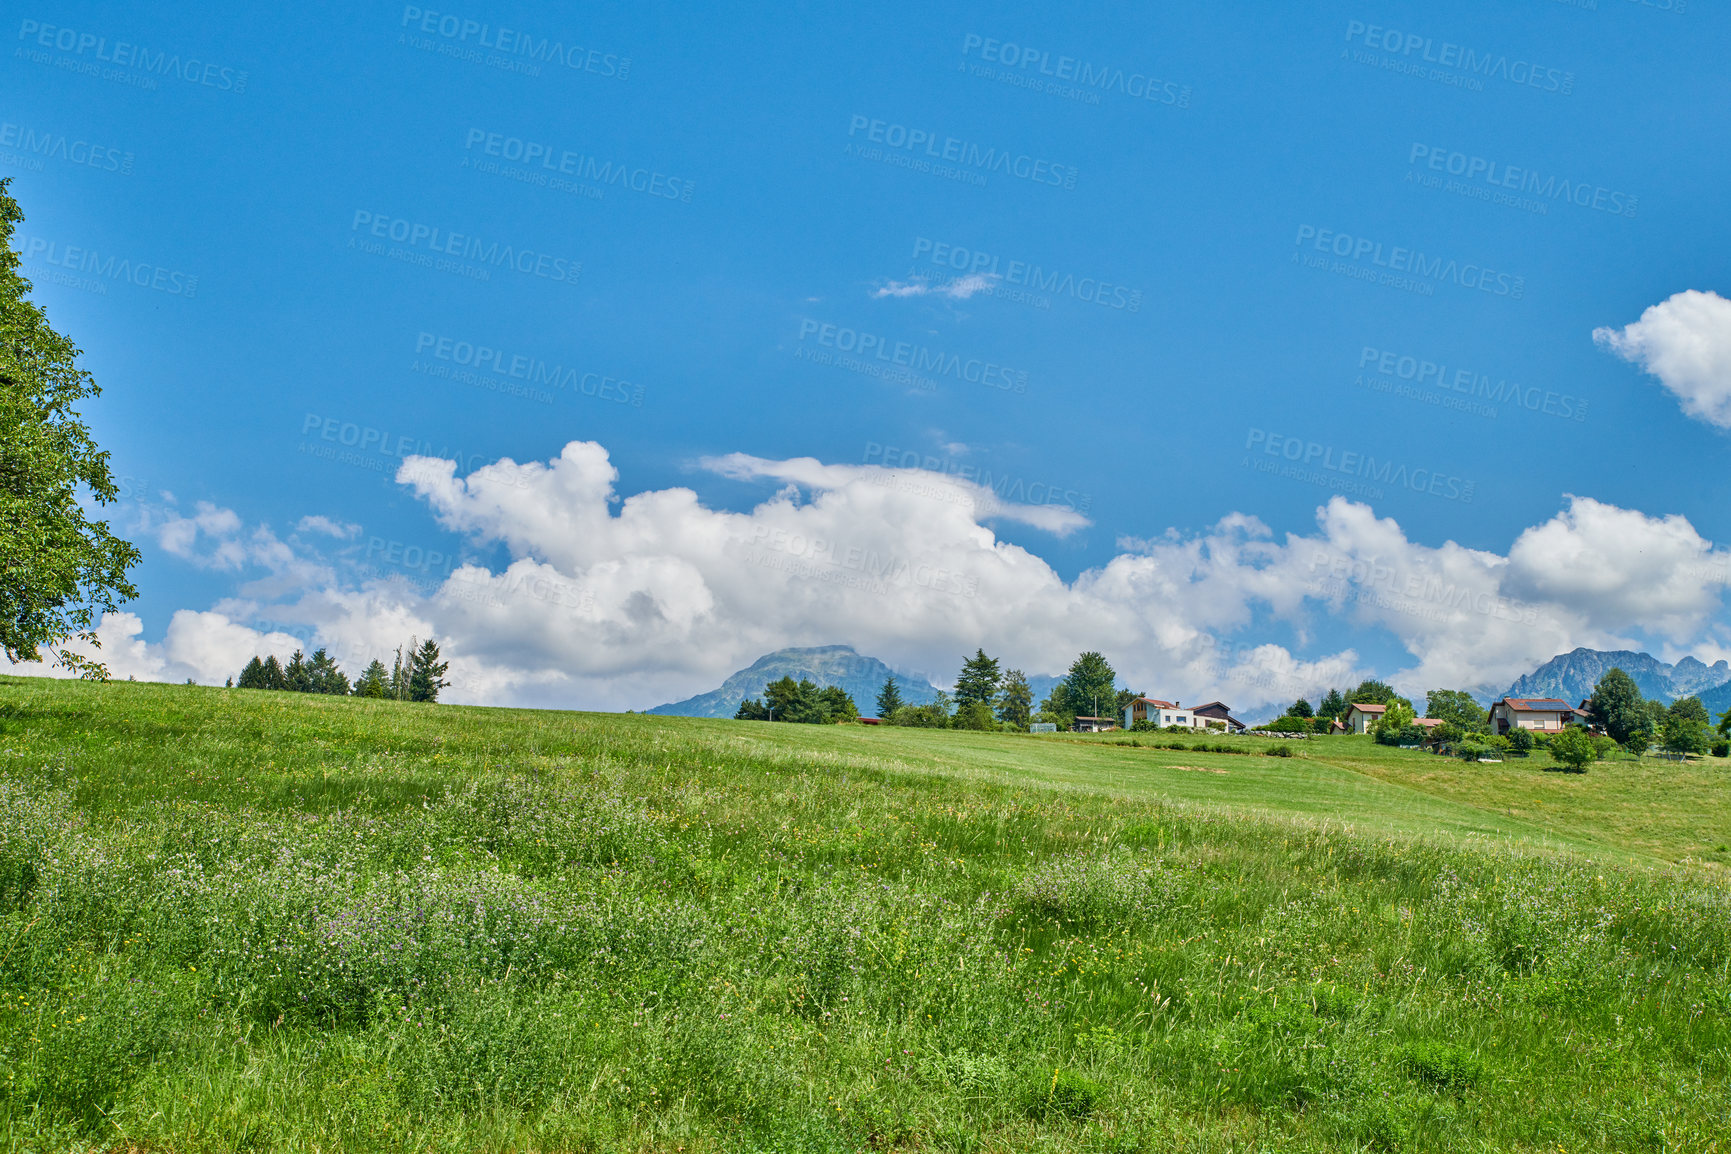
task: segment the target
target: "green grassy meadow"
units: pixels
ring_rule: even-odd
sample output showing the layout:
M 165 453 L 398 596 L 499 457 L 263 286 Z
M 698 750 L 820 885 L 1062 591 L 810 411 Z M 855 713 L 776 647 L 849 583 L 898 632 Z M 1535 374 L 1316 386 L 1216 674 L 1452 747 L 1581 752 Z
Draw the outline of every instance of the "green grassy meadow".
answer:
M 1471 765 L 1375 746 L 1367 738 L 1233 739 L 1247 755 L 1149 747 L 1169 735 L 1027 736 L 430 706 L 191 687 L 0 678 L 0 1140 L 8 1150 L 1226 1151 L 1674 1151 L 1727 1149 L 1731 1125 L 1731 766 L 1608 761 L 1581 775 L 1556 772 L 1545 757 Z

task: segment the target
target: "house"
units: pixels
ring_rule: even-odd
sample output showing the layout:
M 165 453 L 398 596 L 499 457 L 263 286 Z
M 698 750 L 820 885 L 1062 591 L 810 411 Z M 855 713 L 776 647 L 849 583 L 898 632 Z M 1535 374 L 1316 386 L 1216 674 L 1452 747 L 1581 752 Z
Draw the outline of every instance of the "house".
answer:
M 1557 732 L 1576 720 L 1577 709 L 1563 700 L 1540 698 L 1510 698 L 1504 697 L 1493 703 L 1487 718 L 1494 734 L 1506 734 L 1513 728 L 1550 732 Z
M 1415 718 L 1413 723 L 1425 730 L 1428 734 L 1437 727 L 1445 724 L 1444 719 L 1422 718 Z
M 1578 725 L 1593 731 L 1598 732 L 1596 721 L 1590 707 L 1590 698 L 1581 701 L 1574 711 L 1574 716 L 1572 720 L 1566 720 L 1568 724 Z
M 1138 696 L 1124 710 L 1124 728 L 1130 728 L 1139 721 L 1148 721 L 1162 728 L 1173 724 L 1189 728 L 1205 728 L 1195 717 L 1193 711 L 1181 708 L 1178 703 Z
M 1110 718 L 1090 716 L 1076 716 L 1073 728 L 1073 732 L 1088 733 L 1102 732 L 1116 728 L 1114 720 Z
M 1247 727 L 1231 715 L 1229 706 L 1219 701 L 1213 701 L 1203 705 L 1192 707 L 1191 712 L 1198 722 L 1213 728 L 1223 728 L 1234 733 L 1243 732 Z
M 1387 708 L 1385 705 L 1372 703 L 1351 703 L 1343 717 L 1344 731 L 1350 734 L 1368 734 L 1375 723 L 1381 719 Z

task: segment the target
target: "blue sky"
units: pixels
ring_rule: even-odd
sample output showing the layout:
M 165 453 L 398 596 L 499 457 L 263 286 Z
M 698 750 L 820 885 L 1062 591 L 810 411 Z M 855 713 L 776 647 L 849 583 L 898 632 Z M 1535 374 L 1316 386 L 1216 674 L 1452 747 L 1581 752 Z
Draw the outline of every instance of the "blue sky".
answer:
M 1167 5 L 1099 11 L 1019 4 L 846 14 L 799 7 L 747 15 L 677 7 L 309 5 L 239 16 L 222 6 L 31 5 L 14 16 L 0 90 L 0 168 L 29 217 L 17 239 L 51 320 L 80 343 L 105 395 L 87 412 L 129 497 L 115 513 L 146 549 L 131 626 L 141 671 L 211 678 L 236 648 L 413 626 L 476 661 L 469 699 L 627 707 L 699 690 L 775 643 L 847 642 L 935 672 L 978 641 L 1040 671 L 1120 636 L 1119 666 L 1146 682 L 1217 695 L 1194 647 L 1281 646 L 1279 691 L 1346 670 L 1493 684 L 1572 643 L 1720 653 L 1727 483 L 1717 361 L 1661 372 L 1677 342 L 1725 340 L 1718 305 L 1629 332 L 1645 311 L 1687 292 L 1726 294 L 1730 16 L 1702 2 L 1509 0 L 1498 4 Z M 643 535 L 574 547 L 547 509 L 574 491 L 546 472 L 513 487 L 525 508 L 471 490 L 441 499 L 396 476 L 405 453 L 457 459 L 459 477 L 498 459 L 549 462 L 570 442 L 595 442 L 617 471 L 614 496 L 693 490 L 704 510 L 747 516 L 790 483 L 807 509 L 871 472 L 794 475 L 803 457 L 829 468 L 921 465 L 1071 519 L 1009 514 L 969 519 L 1041 561 L 1027 580 L 948 564 L 1017 603 L 1057 580 L 1071 598 L 1122 558 L 1155 573 L 1123 586 L 1136 627 L 1102 626 L 1117 610 L 1105 592 L 1050 619 L 917 602 L 945 632 L 892 596 L 830 579 L 851 564 L 823 554 L 822 594 L 788 615 L 718 594 L 722 580 L 681 549 L 754 522 L 657 523 L 685 544 L 642 552 Z M 1405 567 L 1444 566 L 1447 542 L 1486 555 L 1494 593 L 1553 618 L 1437 664 L 1433 622 L 1406 600 L 1263 588 L 1174 558 L 1218 553 L 1221 518 L 1256 518 L 1250 538 L 1290 549 L 1288 533 L 1373 563 L 1362 540 L 1319 530 L 1318 509 L 1336 497 L 1396 526 Z M 433 585 L 389 596 L 391 578 L 445 576 L 430 554 L 471 559 L 493 577 L 526 558 L 569 581 L 582 627 L 533 656 L 513 655 L 510 636 L 545 637 L 545 600 L 495 620 L 443 618 Z M 838 528 L 940 553 L 978 541 L 860 504 Z M 1635 609 L 1654 572 L 1616 566 L 1634 555 L 1706 575 L 1658 611 Z M 228 634 L 216 652 L 166 638 L 178 610 L 279 640 Z M 1522 535 L 1554 524 L 1560 569 L 1608 574 L 1584 585 L 1510 552 Z M 601 576 L 673 564 L 696 571 L 686 585 L 607 586 Z M 812 584 L 805 573 L 748 561 L 749 574 Z

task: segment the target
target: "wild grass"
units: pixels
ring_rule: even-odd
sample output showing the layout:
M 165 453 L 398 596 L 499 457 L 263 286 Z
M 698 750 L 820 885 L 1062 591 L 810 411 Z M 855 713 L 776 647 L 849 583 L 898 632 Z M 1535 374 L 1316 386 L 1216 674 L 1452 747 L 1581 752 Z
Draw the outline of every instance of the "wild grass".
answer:
M 0 1127 L 5 1149 L 308 1150 L 1707 1150 L 1729 1130 L 1731 895 L 1709 865 L 1640 865 L 1591 814 L 1559 849 L 1546 828 L 1404 781 L 1398 757 L 1371 771 L 1326 763 L 1321 743 L 1285 759 L 972 735 L 465 709 L 146 685 L 96 686 L 7 679 L 0 688 Z M 1319 794 L 1355 827 L 1318 814 Z

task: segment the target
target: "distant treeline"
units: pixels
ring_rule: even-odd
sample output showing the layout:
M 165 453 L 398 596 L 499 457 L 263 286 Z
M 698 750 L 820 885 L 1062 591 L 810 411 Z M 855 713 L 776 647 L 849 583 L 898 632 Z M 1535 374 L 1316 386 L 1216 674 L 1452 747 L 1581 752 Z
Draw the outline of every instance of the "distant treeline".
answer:
M 374 659 L 353 684 L 321 647 L 308 658 L 297 649 L 285 667 L 273 654 L 263 658 L 255 655 L 231 684 L 237 688 L 270 690 L 426 702 L 437 702 L 439 690 L 450 684 L 442 678 L 450 663 L 441 661 L 439 646 L 431 639 L 421 643 L 412 637 L 407 647 L 398 647 L 392 668 L 387 669 L 381 660 Z

